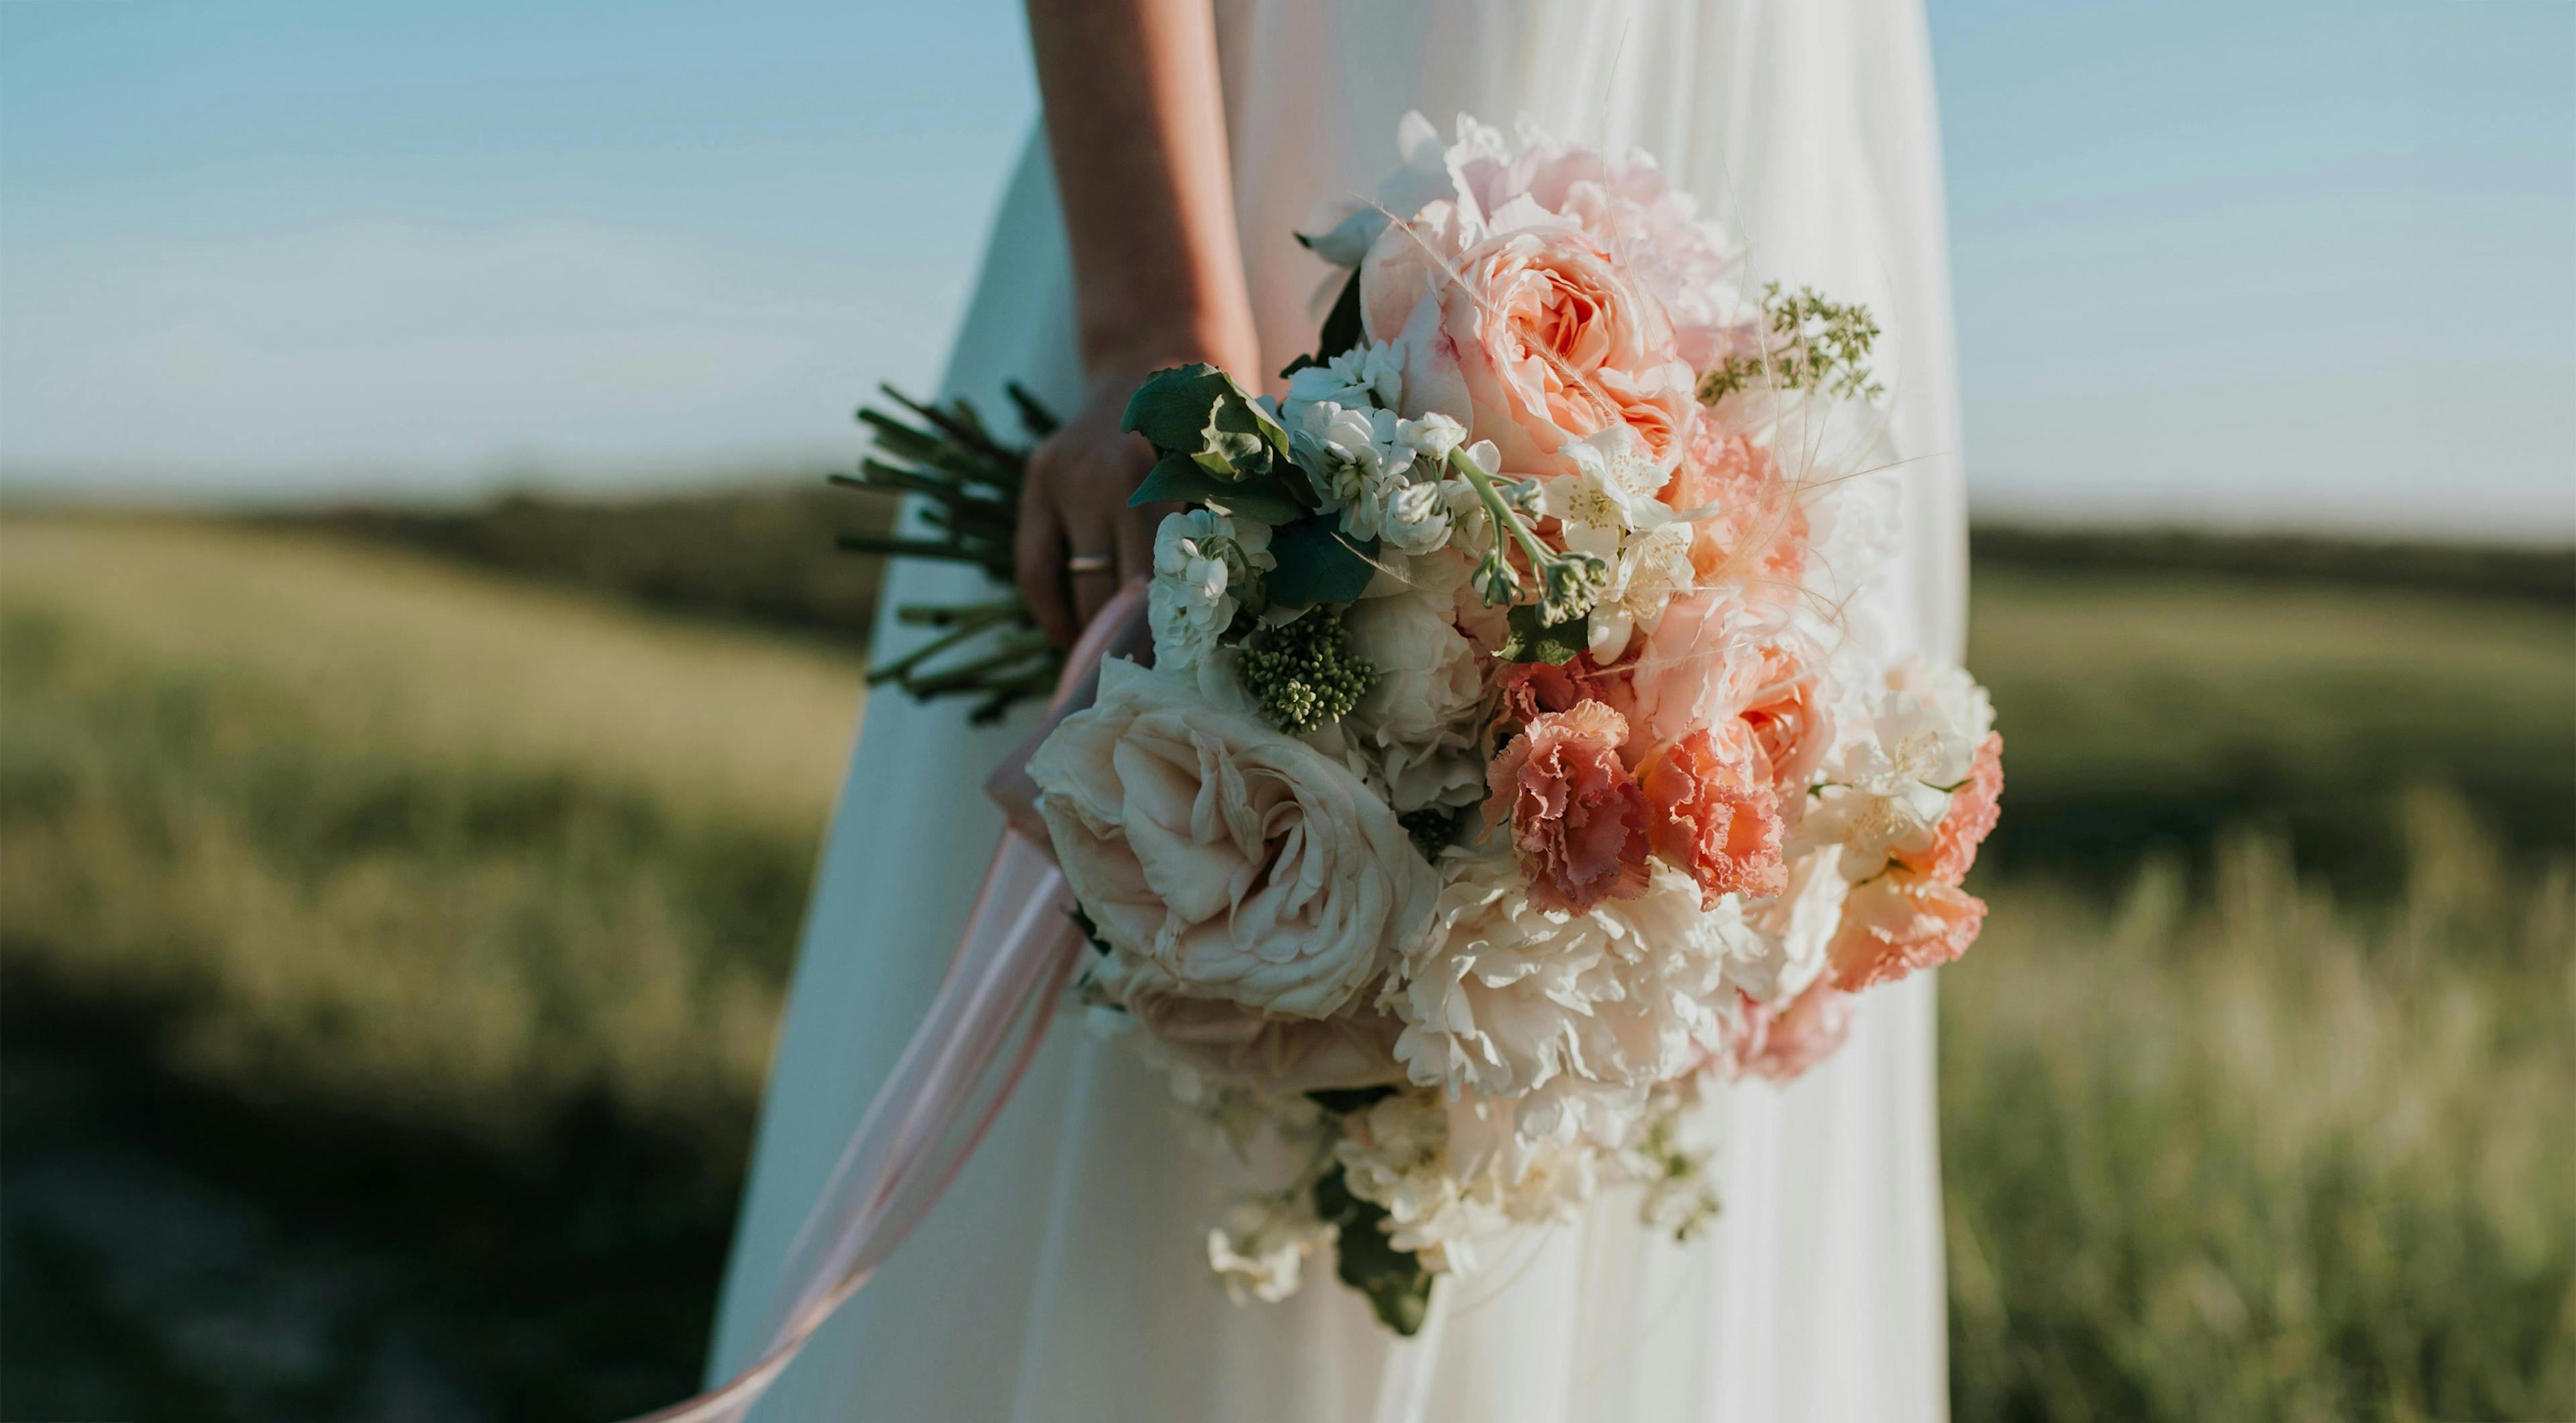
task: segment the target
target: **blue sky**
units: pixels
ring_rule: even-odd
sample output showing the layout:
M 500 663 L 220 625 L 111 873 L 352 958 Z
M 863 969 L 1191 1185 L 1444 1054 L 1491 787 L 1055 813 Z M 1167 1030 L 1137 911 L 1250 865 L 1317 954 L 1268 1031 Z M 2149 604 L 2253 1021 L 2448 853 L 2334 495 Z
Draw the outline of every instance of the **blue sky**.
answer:
M 938 370 L 999 185 L 1035 114 L 1016 4 L 297 4 L 15 0 L 0 6 L 0 464 L 13 480 L 211 497 L 322 492 L 467 494 L 504 483 L 643 484 L 847 460 L 852 400 L 880 378 L 923 384 Z M 1973 496 L 1987 512 L 2576 535 L 2576 100 L 2576 5 L 2557 0 L 2273 6 L 1934 3 Z

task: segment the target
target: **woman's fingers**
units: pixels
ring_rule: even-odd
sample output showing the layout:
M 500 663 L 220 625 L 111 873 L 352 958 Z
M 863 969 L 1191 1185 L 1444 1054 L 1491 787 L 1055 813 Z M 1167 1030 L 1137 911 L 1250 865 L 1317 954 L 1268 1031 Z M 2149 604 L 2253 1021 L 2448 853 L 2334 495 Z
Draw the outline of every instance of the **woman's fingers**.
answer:
M 1096 506 L 1068 517 L 1070 556 L 1066 564 L 1079 625 L 1086 626 L 1116 592 L 1122 579 L 1121 526 L 1128 511 L 1122 508 L 1101 509 Z
M 1080 631 L 1067 595 L 1065 534 L 1045 477 L 1048 452 L 1043 448 L 1032 457 L 1013 547 L 1017 586 L 1045 635 L 1056 645 L 1070 647 Z

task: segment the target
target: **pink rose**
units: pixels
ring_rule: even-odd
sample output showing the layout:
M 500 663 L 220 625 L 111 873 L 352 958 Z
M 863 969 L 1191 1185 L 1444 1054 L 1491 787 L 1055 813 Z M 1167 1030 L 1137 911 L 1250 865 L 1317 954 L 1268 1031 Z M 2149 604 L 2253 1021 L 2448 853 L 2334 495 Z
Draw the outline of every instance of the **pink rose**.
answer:
M 1842 922 L 1828 950 L 1827 979 L 1836 987 L 1853 993 L 1956 960 L 1978 936 L 1987 905 L 1951 885 L 1899 868 L 1892 868 L 1875 879 L 1853 887 L 1844 902 Z
M 1744 997 L 1738 1035 L 1719 1065 L 1730 1077 L 1758 1076 L 1777 1083 L 1797 1078 L 1837 1050 L 1847 1038 L 1854 1015 L 1854 996 L 1819 980 L 1779 1008 Z
M 1654 852 L 1686 873 L 1701 888 L 1702 909 L 1711 909 L 1729 892 L 1760 899 L 1781 893 L 1787 883 L 1776 794 L 1758 772 L 1750 731 L 1739 721 L 1725 725 L 1732 734 L 1723 748 L 1709 729 L 1699 729 L 1658 749 L 1645 763 L 1639 777 L 1647 811 L 1647 834 Z
M 1744 616 L 1741 603 L 1715 591 L 1698 591 L 1671 599 L 1654 630 L 1633 642 L 1624 665 L 1627 685 L 1603 697 L 1628 717 L 1643 744 L 1660 744 L 1734 718 L 1749 694 L 1759 689 L 1761 630 Z
M 1498 445 L 1504 469 L 1516 475 L 1557 475 L 1575 472 L 1561 451 L 1569 442 L 1624 422 L 1638 433 L 1649 455 L 1661 463 L 1679 457 L 1696 412 L 1694 372 L 1676 353 L 1672 332 L 1655 298 L 1634 288 L 1606 250 L 1569 221 L 1546 220 L 1464 245 L 1455 206 L 1435 201 L 1409 224 L 1393 224 L 1378 240 L 1362 269 L 1363 315 L 1370 338 L 1405 342 L 1404 413 L 1442 410 Z
M 1634 898 L 1644 893 L 1649 881 L 1645 807 L 1641 791 L 1621 760 L 1620 747 L 1628 729 L 1623 717 L 1601 702 L 1584 700 L 1567 711 L 1543 713 L 1530 720 L 1488 768 L 1490 796 L 1483 809 L 1489 823 L 1509 826 L 1513 841 L 1532 877 L 1532 898 L 1553 906 L 1582 910 L 1608 897 Z
M 1990 733 L 1978 750 L 1967 782 L 1954 791 L 1946 814 L 1933 833 L 1932 842 L 1928 849 L 1892 851 L 1894 859 L 1926 876 L 1953 885 L 1960 884 L 1975 860 L 1978 848 L 1997 823 L 2003 779 L 2000 763 L 2002 741 L 1999 733 Z

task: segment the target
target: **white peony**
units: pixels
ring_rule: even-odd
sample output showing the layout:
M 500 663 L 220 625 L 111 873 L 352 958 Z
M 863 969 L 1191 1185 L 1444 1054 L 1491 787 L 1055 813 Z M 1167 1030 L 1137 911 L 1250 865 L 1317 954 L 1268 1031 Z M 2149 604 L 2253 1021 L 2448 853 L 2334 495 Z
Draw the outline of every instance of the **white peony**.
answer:
M 1411 846 L 1393 811 L 1349 770 L 1256 718 L 1210 706 L 1184 681 L 1114 659 L 1102 665 L 1097 703 L 1060 723 L 1029 763 L 1040 810 L 1068 883 L 1111 946 L 1154 963 L 1185 994 L 1224 999 L 1280 1016 L 1319 1018 L 1341 1011 L 1383 971 L 1391 949 L 1421 932 L 1437 898 L 1436 876 Z
M 1727 1005 L 1725 922 L 1702 913 L 1698 888 L 1681 873 L 1658 863 L 1646 894 L 1634 900 L 1611 900 L 1579 913 L 1536 904 L 1513 857 L 1452 854 L 1440 866 L 1445 880 L 1429 932 L 1407 945 L 1381 997 L 1407 1025 L 1395 1052 L 1416 1084 L 1521 1101 L 1517 1129 L 1531 1139 L 1616 1141 L 1620 1123 L 1650 1084 L 1689 1071 L 1704 1054 L 1724 1047 Z
M 1158 527 L 1154 552 L 1154 571 L 1148 587 L 1148 623 L 1153 635 L 1157 667 L 1186 674 L 1210 656 L 1241 607 L 1241 596 L 1255 571 L 1274 567 L 1267 525 L 1203 508 L 1167 515 Z
M 1484 690 L 1478 649 L 1451 622 L 1457 594 L 1447 581 L 1427 581 L 1403 593 L 1353 603 L 1344 620 L 1352 650 L 1376 667 L 1378 679 L 1341 724 L 1352 741 L 1373 761 L 1397 811 L 1408 811 L 1432 805 L 1464 806 L 1484 798 L 1484 765 L 1474 742 Z M 1427 572 L 1455 560 L 1421 560 L 1414 566 Z
M 1787 1001 L 1812 984 L 1825 968 L 1827 950 L 1840 923 L 1849 882 L 1842 872 L 1843 846 L 1830 843 L 1792 859 L 1785 889 L 1779 896 L 1747 905 L 1722 900 L 1717 912 L 1720 939 L 1727 949 L 1726 977 L 1732 985 L 1759 1002 L 1776 1005 Z

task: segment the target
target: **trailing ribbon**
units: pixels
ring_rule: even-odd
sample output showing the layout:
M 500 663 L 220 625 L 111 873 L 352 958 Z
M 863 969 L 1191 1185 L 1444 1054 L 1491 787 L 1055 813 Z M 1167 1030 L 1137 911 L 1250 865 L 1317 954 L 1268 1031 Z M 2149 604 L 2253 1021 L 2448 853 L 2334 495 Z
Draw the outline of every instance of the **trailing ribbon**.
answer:
M 1071 917 L 1075 904 L 1052 858 L 1024 765 L 1053 726 L 1095 700 L 1100 662 L 1113 652 L 1137 652 L 1143 637 L 1144 584 L 1130 582 L 1092 621 L 1072 652 L 1041 727 L 988 780 L 986 792 L 1003 805 L 1008 822 L 967 919 L 946 977 L 920 1025 L 844 1148 L 783 1262 L 757 1361 L 713 1390 L 637 1418 L 631 1423 L 739 1423 L 830 1315 L 854 1294 L 928 1212 L 997 1118 L 1031 1061 L 1087 943 Z

